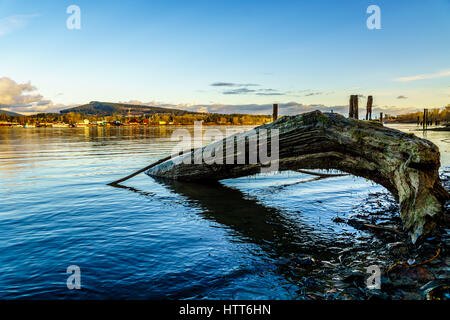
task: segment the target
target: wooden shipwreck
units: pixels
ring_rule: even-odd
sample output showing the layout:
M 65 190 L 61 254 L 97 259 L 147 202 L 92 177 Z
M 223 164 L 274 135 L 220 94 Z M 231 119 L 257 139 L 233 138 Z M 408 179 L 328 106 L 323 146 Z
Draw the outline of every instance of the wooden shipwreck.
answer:
M 335 113 L 323 113 L 316 111 L 299 115 L 283 117 L 271 123 L 256 128 L 250 132 L 232 135 L 234 145 L 245 143 L 246 162 L 239 164 L 226 164 L 242 156 L 236 148 L 229 149 L 229 138 L 204 147 L 190 151 L 175 157 L 163 159 L 145 172 L 151 176 L 182 181 L 207 181 L 233 178 L 255 174 L 269 164 L 259 157 L 256 163 L 249 161 L 252 148 L 251 141 L 256 142 L 257 150 L 267 147 L 267 143 L 261 139 L 261 133 L 268 132 L 268 144 L 271 145 L 271 131 L 278 130 L 279 155 L 277 163 L 277 170 L 319 169 L 335 169 L 369 179 L 383 186 L 391 192 L 399 203 L 401 216 L 405 227 L 410 233 L 413 243 L 421 236 L 432 233 L 443 217 L 444 203 L 450 199 L 449 194 L 441 184 L 438 172 L 440 165 L 440 154 L 437 146 L 430 142 L 414 135 L 388 128 L 377 122 L 363 121 L 345 117 Z M 223 159 L 217 163 L 207 164 L 194 161 L 207 152 L 219 147 L 224 147 Z

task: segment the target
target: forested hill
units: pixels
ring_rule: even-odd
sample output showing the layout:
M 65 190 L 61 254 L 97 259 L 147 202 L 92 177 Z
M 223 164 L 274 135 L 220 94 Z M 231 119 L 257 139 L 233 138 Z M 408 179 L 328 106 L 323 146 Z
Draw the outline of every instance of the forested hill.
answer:
M 21 116 L 21 114 L 14 112 L 4 110 L 0 108 L 0 115 L 3 114 L 5 114 L 9 116 Z
M 60 113 L 65 114 L 72 112 L 76 113 L 80 113 L 89 116 L 107 116 L 120 115 L 124 116 L 126 115 L 137 116 L 157 114 L 165 114 L 169 113 L 178 116 L 188 114 L 196 114 L 196 113 L 183 110 L 151 106 L 118 103 L 102 102 L 93 101 L 88 104 L 72 108 L 61 110 Z

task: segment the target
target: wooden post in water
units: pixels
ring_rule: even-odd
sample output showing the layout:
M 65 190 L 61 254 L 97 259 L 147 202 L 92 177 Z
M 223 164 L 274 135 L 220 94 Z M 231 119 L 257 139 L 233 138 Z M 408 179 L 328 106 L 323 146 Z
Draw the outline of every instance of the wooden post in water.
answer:
M 383 124 L 383 112 L 380 112 L 380 123 Z
M 423 114 L 423 130 L 425 131 L 427 129 L 428 121 L 428 109 L 425 108 Z
M 276 121 L 278 117 L 278 104 L 273 104 L 273 121 Z
M 356 95 L 352 95 L 350 96 L 349 111 L 349 118 L 359 119 L 358 118 L 358 96 Z
M 366 120 L 372 120 L 372 110 L 373 100 L 373 96 L 368 96 L 367 104 L 366 115 Z
M 354 105 L 353 103 L 354 109 L 354 117 L 355 119 L 359 119 L 358 102 L 358 95 L 354 95 Z
M 354 115 L 353 109 L 354 111 L 353 104 L 354 99 L 353 97 L 355 96 L 351 95 L 350 97 L 349 106 L 349 118 L 353 118 L 353 113 Z

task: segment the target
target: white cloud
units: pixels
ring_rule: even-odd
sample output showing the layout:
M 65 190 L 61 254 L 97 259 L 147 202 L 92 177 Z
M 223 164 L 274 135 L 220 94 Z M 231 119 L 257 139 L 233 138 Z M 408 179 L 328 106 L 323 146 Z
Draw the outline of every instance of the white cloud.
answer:
M 418 75 L 414 76 L 404 77 L 397 78 L 396 81 L 401 82 L 407 82 L 419 80 L 430 79 L 440 78 L 450 76 L 450 71 L 442 71 L 442 72 L 431 74 Z
M 0 104 L 12 105 L 21 104 L 27 104 L 40 101 L 44 98 L 38 94 L 26 94 L 37 90 L 30 82 L 22 84 L 17 83 L 11 79 L 3 76 L 0 80 Z
M 7 109 L 10 111 L 27 114 L 42 112 L 54 112 L 70 106 L 55 104 L 50 100 L 46 99 L 40 94 L 34 92 L 38 89 L 29 82 L 20 84 L 7 77 L 0 77 L 0 109 Z
M 208 113 L 208 107 L 204 106 L 205 107 L 201 107 L 197 109 L 197 112 L 204 113 Z
M 0 19 L 0 36 L 2 36 L 12 32 L 19 29 L 23 28 L 28 24 L 31 19 L 39 15 L 35 14 L 30 14 L 28 15 L 16 15 L 10 16 L 3 18 Z

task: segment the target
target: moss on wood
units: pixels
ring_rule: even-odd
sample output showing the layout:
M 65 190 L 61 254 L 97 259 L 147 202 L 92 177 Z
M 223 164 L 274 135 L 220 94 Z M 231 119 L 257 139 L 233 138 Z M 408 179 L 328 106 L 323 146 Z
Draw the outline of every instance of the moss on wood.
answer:
M 279 170 L 314 169 L 335 169 L 372 180 L 388 189 L 399 203 L 401 216 L 405 227 L 410 233 L 413 243 L 422 235 L 427 235 L 433 232 L 442 219 L 443 203 L 450 198 L 448 193 L 441 184 L 438 173 L 440 165 L 439 148 L 429 141 L 397 130 L 385 127 L 378 123 L 348 119 L 335 113 L 323 113 L 316 111 L 295 116 L 283 117 L 272 123 L 255 128 L 257 135 L 260 129 L 279 129 Z M 237 165 L 217 164 L 212 165 L 202 164 L 185 164 L 181 162 L 184 157 L 192 157 L 192 153 L 180 156 L 179 161 L 168 160 L 148 170 L 147 175 L 184 181 L 219 180 L 257 174 L 263 165 L 262 163 Z M 244 138 L 246 133 L 235 135 L 238 140 Z M 202 152 L 205 148 L 196 152 Z

